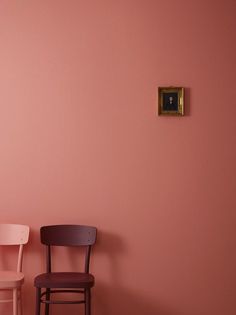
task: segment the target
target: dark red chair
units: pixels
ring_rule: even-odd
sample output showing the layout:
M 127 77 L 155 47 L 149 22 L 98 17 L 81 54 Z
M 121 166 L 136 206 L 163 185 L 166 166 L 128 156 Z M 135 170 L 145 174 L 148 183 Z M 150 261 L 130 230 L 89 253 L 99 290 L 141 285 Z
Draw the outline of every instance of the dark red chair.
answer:
M 91 315 L 91 289 L 94 285 L 95 280 L 93 275 L 89 273 L 89 268 L 91 248 L 95 243 L 97 231 L 95 227 L 76 225 L 53 225 L 51 226 L 44 226 L 40 228 L 41 243 L 46 245 L 46 272 L 37 276 L 34 281 L 34 285 L 36 288 L 36 315 L 40 315 L 40 309 L 41 303 L 45 303 L 45 315 L 49 315 L 49 304 L 78 304 L 85 303 L 85 315 Z M 51 267 L 51 246 L 81 246 L 85 247 L 85 265 L 84 272 L 52 272 Z M 51 293 L 66 293 L 64 292 L 73 293 L 77 293 L 82 295 L 82 299 L 74 300 L 57 300 L 51 299 Z

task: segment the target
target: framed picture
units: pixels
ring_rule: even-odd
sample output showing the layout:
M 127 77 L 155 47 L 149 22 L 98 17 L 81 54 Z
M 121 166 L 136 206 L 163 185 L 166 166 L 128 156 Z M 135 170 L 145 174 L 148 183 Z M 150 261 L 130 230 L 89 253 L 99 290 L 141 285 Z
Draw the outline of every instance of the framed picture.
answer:
M 182 87 L 159 87 L 158 90 L 158 115 L 164 115 L 183 116 L 184 114 L 184 88 Z

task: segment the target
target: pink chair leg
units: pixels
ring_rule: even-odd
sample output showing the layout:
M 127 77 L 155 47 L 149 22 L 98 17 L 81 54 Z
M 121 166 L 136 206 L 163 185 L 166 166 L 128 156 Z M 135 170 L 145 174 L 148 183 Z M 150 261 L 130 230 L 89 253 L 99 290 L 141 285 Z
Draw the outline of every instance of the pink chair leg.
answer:
M 22 291 L 20 287 L 19 290 L 19 298 L 18 296 L 19 302 L 19 315 L 23 315 L 22 304 Z
M 18 293 L 17 288 L 14 288 L 13 291 L 13 315 L 17 315 L 18 311 L 17 313 L 18 307 Z

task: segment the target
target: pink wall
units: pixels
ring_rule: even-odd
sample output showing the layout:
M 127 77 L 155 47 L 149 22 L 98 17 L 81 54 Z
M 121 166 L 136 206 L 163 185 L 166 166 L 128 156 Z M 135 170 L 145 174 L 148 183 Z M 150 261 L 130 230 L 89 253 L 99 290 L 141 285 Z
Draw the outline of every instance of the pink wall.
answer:
M 235 77 L 236 69 L 235 55 L 236 5 L 235 0 L 215 1 L 179 0 L 162 1 L 60 0 L 24 1 L 0 0 L 0 193 L 1 222 L 15 222 L 29 224 L 31 228 L 31 239 L 25 255 L 25 315 L 33 315 L 35 291 L 32 284 L 34 276 L 43 270 L 43 249 L 39 242 L 39 227 L 46 224 L 71 223 L 96 225 L 99 230 L 98 244 L 93 256 L 92 270 L 98 281 L 93 292 L 94 315 L 143 314 L 156 315 L 235 315 L 236 309 L 236 228 L 236 165 L 235 133 L 236 101 Z M 155 116 L 157 86 L 174 85 L 187 87 L 187 115 L 182 118 Z M 56 307 L 51 314 L 76 314 L 77 307 Z M 9 305 L 4 314 L 10 314 Z M 69 268 L 74 262 L 67 262 Z

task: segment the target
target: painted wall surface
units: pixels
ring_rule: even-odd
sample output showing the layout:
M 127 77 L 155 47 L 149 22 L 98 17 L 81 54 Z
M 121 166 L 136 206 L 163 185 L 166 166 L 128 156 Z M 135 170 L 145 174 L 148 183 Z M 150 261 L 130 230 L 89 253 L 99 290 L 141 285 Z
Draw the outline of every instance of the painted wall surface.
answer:
M 97 226 L 99 233 L 97 246 L 93 253 L 91 270 L 96 276 L 96 286 L 93 291 L 93 315 L 147 314 L 153 315 L 235 315 L 236 311 L 236 151 L 235 147 L 236 121 L 235 57 L 236 1 L 186 0 L 174 1 L 142 0 L 62 0 L 22 1 L 0 0 L 0 222 L 24 223 L 31 226 L 31 237 L 25 252 L 24 267 L 26 278 L 24 289 L 25 315 L 32 315 L 34 311 L 33 277 L 44 270 L 44 250 L 39 241 L 39 229 L 42 225 L 66 223 L 87 224 Z M 182 86 L 186 88 L 186 117 L 156 117 L 157 86 Z M 76 252 L 71 256 L 55 261 L 56 269 L 65 266 L 69 271 L 77 264 Z M 77 314 L 78 307 L 83 312 L 82 306 L 54 306 L 52 314 Z M 12 314 L 10 306 L 1 306 L 0 314 Z

